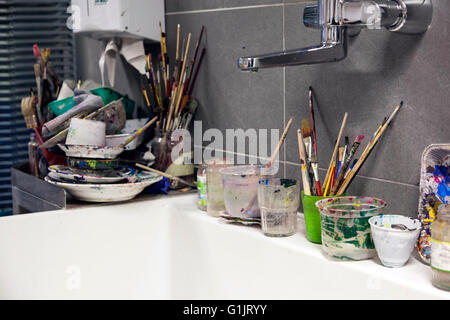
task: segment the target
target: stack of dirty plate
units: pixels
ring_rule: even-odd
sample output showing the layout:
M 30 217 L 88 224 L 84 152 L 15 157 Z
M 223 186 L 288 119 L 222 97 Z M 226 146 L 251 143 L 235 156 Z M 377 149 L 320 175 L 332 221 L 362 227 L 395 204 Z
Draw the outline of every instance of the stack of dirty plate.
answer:
M 137 172 L 134 168 L 127 166 L 120 166 L 120 161 L 118 157 L 124 148 L 118 146 L 114 147 L 106 146 L 105 122 L 73 118 L 70 123 L 65 145 L 59 144 L 60 148 L 66 153 L 68 160 L 68 166 L 50 166 L 48 175 L 45 180 L 66 189 L 75 199 L 92 202 L 102 202 L 125 201 L 133 198 L 148 186 L 162 179 L 159 175 L 148 172 Z

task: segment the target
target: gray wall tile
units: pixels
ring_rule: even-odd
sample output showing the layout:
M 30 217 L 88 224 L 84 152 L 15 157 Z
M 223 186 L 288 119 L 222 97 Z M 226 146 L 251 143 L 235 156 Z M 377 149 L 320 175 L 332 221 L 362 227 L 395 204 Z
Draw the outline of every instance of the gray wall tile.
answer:
M 284 2 L 291 2 L 295 3 L 308 1 L 306 0 L 300 1 L 290 0 L 292 1 L 284 0 L 285 1 L 279 0 L 165 0 L 165 8 L 167 13 L 179 12 L 183 11 L 206 10 L 237 7 L 252 6 L 275 4 L 280 4 Z
M 269 50 L 282 50 L 282 7 L 264 7 L 260 8 L 195 14 L 171 15 L 167 16 L 166 24 L 169 41 L 169 52 L 174 53 L 176 48 L 176 28 L 179 23 L 183 31 L 183 37 L 189 32 L 193 32 L 192 45 L 193 52 L 202 24 L 206 27 L 202 45 L 207 50 L 195 88 L 194 95 L 199 101 L 200 105 L 197 111 L 197 119 L 203 120 L 203 129 L 217 128 L 225 133 L 225 129 L 241 128 L 245 130 L 252 128 L 258 129 L 283 128 L 283 109 L 282 70 L 273 70 L 250 74 L 240 72 L 237 67 L 237 61 L 238 57 Z M 267 30 L 263 34 L 260 30 Z
M 450 63 L 448 57 L 450 45 L 448 12 L 450 8 L 450 1 L 434 1 L 434 13 L 432 26 L 426 34 L 419 36 L 401 35 L 382 30 L 364 30 L 350 41 L 348 59 L 338 63 L 270 69 L 251 74 L 241 73 L 236 67 L 236 58 L 243 56 L 291 49 L 318 44 L 320 40 L 320 31 L 305 28 L 302 23 L 303 6 L 316 1 L 272 0 L 166 0 L 166 24 L 169 52 L 175 52 L 176 26 L 179 22 L 185 35 L 189 31 L 193 33 L 192 44 L 193 49 L 202 24 L 206 26 L 204 42 L 207 52 L 194 93 L 200 104 L 196 119 L 203 121 L 203 129 L 216 128 L 221 130 L 239 128 L 277 128 L 282 130 L 289 117 L 294 116 L 295 120 L 286 142 L 286 160 L 282 149 L 280 158 L 289 162 L 283 169 L 285 175 L 300 178 L 299 167 L 291 163 L 298 163 L 298 150 L 295 131 L 301 124 L 301 119 L 308 117 L 308 86 L 313 86 L 317 98 L 315 110 L 319 143 L 319 163 L 324 176 L 344 112 L 349 112 L 345 133 L 352 140 L 360 133 L 370 137 L 382 119 L 391 113 L 396 104 L 402 100 L 406 103 L 376 148 L 349 189 L 348 194 L 376 196 L 390 203 L 387 211 L 414 216 L 417 208 L 420 156 L 425 147 L 432 143 L 449 142 Z M 86 74 L 98 77 L 90 57 L 97 63 L 99 54 L 92 43 L 84 42 L 76 48 L 83 54 L 78 55 L 79 69 Z M 245 9 L 226 9 L 228 7 L 276 4 L 272 6 Z M 206 10 L 205 12 L 176 14 L 177 11 Z M 128 87 L 131 85 L 118 82 L 118 86 Z
M 210 9 L 223 8 L 224 4 L 224 0 L 165 0 L 165 9 L 167 13 L 173 12 L 184 11 L 199 10 Z
M 450 70 L 449 59 L 443 56 L 443 52 L 448 52 L 450 48 L 448 37 L 441 31 L 449 28 L 449 21 L 443 12 L 448 12 L 450 6 L 449 2 L 435 1 L 435 13 L 432 27 L 425 35 L 417 36 L 395 34 L 384 30 L 363 30 L 360 35 L 351 40 L 347 59 L 338 63 L 291 67 L 286 69 L 286 116 L 295 115 L 299 125 L 302 118 L 308 117 L 308 86 L 312 85 L 319 101 L 316 110 L 320 167 L 327 168 L 344 112 L 348 112 L 349 116 L 344 134 L 349 136 L 352 141 L 359 132 L 369 138 L 385 116 L 389 115 L 401 99 L 406 103 L 361 170 L 360 174 L 410 184 L 418 184 L 420 157 L 423 150 L 428 144 L 447 141 L 450 137 L 448 103 L 450 95 L 444 74 Z M 286 47 L 290 49 L 316 44 L 320 33 L 315 30 L 309 30 L 299 23 L 299 15 L 304 5 L 297 5 L 286 11 Z M 288 161 L 298 161 L 298 156 L 294 148 L 289 148 L 287 156 Z
M 347 195 L 375 197 L 387 201 L 387 206 L 385 212 L 387 214 L 398 214 L 413 217 L 417 217 L 417 210 L 419 198 L 419 188 L 414 186 L 376 180 L 369 178 L 361 177 L 357 176 L 354 180 L 346 193 Z M 298 179 L 301 179 L 300 167 L 296 165 L 286 164 L 286 175 L 289 177 L 294 177 Z M 322 181 L 324 178 L 325 170 L 320 170 L 320 174 Z M 300 206 L 300 211 L 302 210 L 302 206 Z

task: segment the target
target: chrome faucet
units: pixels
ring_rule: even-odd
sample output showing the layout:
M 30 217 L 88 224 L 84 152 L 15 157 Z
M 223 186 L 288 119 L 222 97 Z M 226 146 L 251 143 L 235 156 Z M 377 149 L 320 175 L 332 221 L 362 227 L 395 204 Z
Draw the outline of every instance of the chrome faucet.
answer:
M 425 32 L 431 23 L 432 15 L 432 5 L 431 0 L 380 0 L 366 1 L 344 0 L 318 0 L 318 4 L 305 6 L 303 17 L 303 22 L 306 27 L 321 29 L 321 41 L 319 45 L 294 50 L 256 56 L 242 57 L 238 59 L 238 67 L 243 71 L 257 71 L 261 68 L 277 67 L 332 62 L 336 62 L 345 59 L 347 55 L 348 28 L 357 28 L 380 29 L 384 27 L 393 32 L 416 34 Z

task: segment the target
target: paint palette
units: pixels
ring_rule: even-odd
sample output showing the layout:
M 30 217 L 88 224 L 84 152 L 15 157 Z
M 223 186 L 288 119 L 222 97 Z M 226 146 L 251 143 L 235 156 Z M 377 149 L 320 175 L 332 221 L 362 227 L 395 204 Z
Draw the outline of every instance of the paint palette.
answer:
M 131 180 L 136 174 L 136 170 L 131 167 L 123 167 L 119 169 L 94 170 L 90 170 L 73 168 L 66 166 L 58 165 L 49 166 L 49 177 L 55 180 L 59 180 L 63 182 L 93 183 L 103 184 L 106 183 L 114 183 L 126 180 Z
M 425 149 L 422 155 L 420 181 L 419 189 L 420 195 L 418 207 L 418 218 L 421 222 L 423 227 L 416 245 L 416 258 L 423 263 L 430 264 L 431 244 L 431 225 L 435 217 L 440 201 L 437 191 L 438 186 L 433 173 L 435 166 L 450 166 L 450 144 L 432 144 Z
M 246 226 L 251 225 L 261 225 L 261 219 L 259 218 L 248 218 L 238 217 L 232 216 L 225 211 L 221 211 L 220 213 L 220 217 L 224 222 L 231 223 L 246 225 Z

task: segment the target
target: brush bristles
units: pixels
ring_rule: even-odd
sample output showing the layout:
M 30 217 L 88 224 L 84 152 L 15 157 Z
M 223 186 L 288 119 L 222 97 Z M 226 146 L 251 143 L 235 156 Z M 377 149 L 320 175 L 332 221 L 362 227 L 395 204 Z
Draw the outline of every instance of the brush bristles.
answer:
M 310 137 L 312 134 L 312 130 L 310 124 L 309 119 L 303 119 L 301 124 L 302 128 L 302 133 L 304 138 Z
M 356 143 L 361 143 L 364 138 L 364 135 L 360 134 L 362 135 L 358 135 L 355 140 Z

